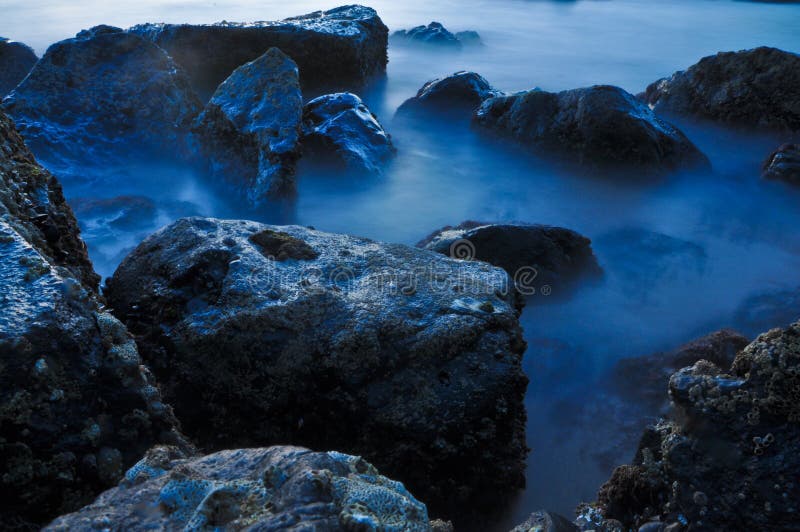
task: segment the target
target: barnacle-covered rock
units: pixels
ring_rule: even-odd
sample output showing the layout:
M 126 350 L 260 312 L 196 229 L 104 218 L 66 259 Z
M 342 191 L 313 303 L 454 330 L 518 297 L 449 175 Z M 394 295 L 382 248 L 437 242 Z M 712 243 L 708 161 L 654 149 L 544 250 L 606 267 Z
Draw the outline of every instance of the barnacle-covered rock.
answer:
M 34 51 L 28 46 L 22 43 L 10 40 L 6 38 L 0 37 L 0 100 L 18 85 L 30 71 L 38 59 Z
M 782 145 L 773 152 L 764 162 L 762 169 L 762 176 L 769 179 L 778 179 L 794 185 L 800 185 L 800 144 L 792 144 L 788 143 Z
M 429 532 L 431 528 L 426 506 L 415 498 L 401 483 L 382 476 L 373 466 L 359 457 L 333 452 L 315 452 L 299 447 L 280 446 L 268 448 L 227 450 L 200 457 L 187 456 L 173 447 L 155 447 L 127 473 L 120 485 L 101 494 L 95 502 L 72 514 L 59 518 L 44 529 L 54 531 L 105 529 L 137 531 L 150 530 L 314 530 L 318 531 L 365 530 L 392 532 Z
M 172 24 L 144 24 L 132 27 L 129 31 L 150 40 L 167 51 L 172 58 L 187 71 L 194 85 L 202 95 L 208 95 L 238 67 L 259 57 L 272 47 L 278 47 L 298 64 L 304 90 L 356 90 L 373 77 L 384 74 L 388 60 L 387 52 L 388 30 L 373 9 L 357 5 L 350 5 L 275 22 L 234 23 L 228 22 L 206 25 Z
M 186 432 L 208 449 L 289 442 L 315 448 L 328 447 L 363 456 L 437 507 L 465 504 L 492 506 L 522 484 L 525 454 L 523 398 L 527 382 L 519 363 L 524 348 L 508 274 L 483 262 L 456 261 L 428 251 L 292 226 L 270 226 L 252 222 L 187 217 L 150 236 L 124 260 L 107 285 L 106 294 L 115 311 L 136 334 L 141 352 L 159 380 L 166 400 L 174 406 Z
M 456 114 L 471 117 L 472 113 L 485 101 L 490 98 L 502 95 L 502 93 L 493 88 L 486 79 L 474 72 L 460 71 L 444 78 L 438 78 L 428 82 L 420 88 L 416 96 L 405 101 L 398 109 L 398 114 L 403 114 L 429 112 L 444 114 Z
M 299 156 L 299 143 L 303 105 L 299 82 L 297 65 L 278 48 L 270 48 L 265 54 L 236 69 L 218 88 L 195 123 L 194 129 L 210 161 L 212 173 L 243 188 L 251 203 L 257 204 L 268 198 L 290 197 L 296 192 L 295 164 Z

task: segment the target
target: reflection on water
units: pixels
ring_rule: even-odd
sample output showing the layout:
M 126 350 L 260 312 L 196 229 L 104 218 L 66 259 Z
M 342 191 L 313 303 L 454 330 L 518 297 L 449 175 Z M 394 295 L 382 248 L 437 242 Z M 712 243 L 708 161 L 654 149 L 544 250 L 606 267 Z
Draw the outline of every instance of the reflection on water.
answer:
M 352 233 L 387 241 L 414 243 L 437 227 L 468 219 L 533 222 L 567 226 L 590 237 L 606 275 L 603 283 L 583 289 L 567 301 L 536 295 L 522 317 L 529 347 L 524 364 L 531 381 L 527 399 L 530 454 L 527 489 L 503 528 L 534 509 L 546 508 L 570 515 L 577 501 L 591 500 L 613 465 L 632 458 L 633 445 L 604 445 L 601 435 L 614 433 L 619 422 L 612 410 L 594 407 L 594 416 L 562 415 L 593 403 L 601 396 L 597 381 L 617 359 L 667 349 L 722 326 L 740 326 L 748 334 L 789 320 L 800 303 L 796 288 L 800 283 L 800 190 L 759 179 L 759 163 L 781 139 L 746 137 L 697 124 L 680 124 L 712 161 L 714 171 L 705 175 L 679 175 L 657 182 L 620 182 L 567 176 L 514 149 L 486 141 L 467 129 L 434 122 L 394 120 L 394 109 L 429 79 L 463 69 L 474 69 L 505 91 L 539 87 L 556 90 L 597 83 L 614 83 L 634 92 L 709 53 L 768 44 L 800 52 L 800 35 L 789 21 L 800 18 L 800 6 L 700 0 L 655 3 L 642 0 L 556 2 L 511 0 L 493 1 L 390 2 L 383 0 L 372 3 L 393 30 L 440 19 L 450 30 L 478 29 L 487 46 L 458 53 L 434 53 L 415 48 L 391 47 L 388 78 L 362 95 L 394 137 L 399 153 L 384 176 L 351 178 L 300 166 L 299 198 L 295 205 L 249 211 L 240 199 L 198 178 L 193 170 L 164 163 L 100 169 L 92 178 L 68 178 L 63 184 L 77 211 L 99 273 L 108 276 L 124 254 L 152 229 L 182 215 L 197 214 L 311 225 L 322 230 Z M 23 2 L 5 0 L 0 34 L 33 44 L 41 52 L 51 42 L 99 22 L 125 26 L 144 21 L 196 22 L 273 19 L 337 5 L 330 1 L 273 2 L 199 2 L 156 0 L 109 4 L 105 2 Z M 127 196 L 110 202 L 97 199 Z

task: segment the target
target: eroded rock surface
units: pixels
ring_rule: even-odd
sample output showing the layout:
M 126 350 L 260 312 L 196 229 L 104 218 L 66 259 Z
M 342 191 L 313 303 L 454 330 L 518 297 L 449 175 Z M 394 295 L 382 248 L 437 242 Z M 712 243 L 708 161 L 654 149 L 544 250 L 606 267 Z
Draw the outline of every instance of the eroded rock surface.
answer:
M 22 43 L 10 40 L 6 38 L 0 37 L 0 99 L 13 90 L 24 78 L 30 71 L 38 59 L 34 51 L 28 46 Z
M 364 456 L 437 508 L 495 505 L 524 482 L 525 436 L 523 398 L 527 382 L 519 363 L 524 346 L 507 273 L 485 263 L 456 261 L 422 250 L 291 226 L 279 227 L 244 221 L 190 218 L 181 220 L 152 235 L 127 257 L 108 283 L 107 295 L 118 316 L 135 332 L 141 350 L 187 433 L 208 449 L 290 442 L 317 448 L 332 448 Z
M 447 77 L 433 80 L 426 83 L 418 92 L 416 96 L 405 101 L 398 109 L 398 114 L 430 112 L 441 113 L 456 113 L 468 118 L 483 102 L 492 97 L 500 96 L 502 93 L 493 88 L 486 79 L 474 72 L 461 71 Z
M 769 179 L 778 179 L 794 185 L 800 185 L 800 144 L 787 144 L 782 145 L 771 154 L 764 163 L 762 169 L 762 176 Z

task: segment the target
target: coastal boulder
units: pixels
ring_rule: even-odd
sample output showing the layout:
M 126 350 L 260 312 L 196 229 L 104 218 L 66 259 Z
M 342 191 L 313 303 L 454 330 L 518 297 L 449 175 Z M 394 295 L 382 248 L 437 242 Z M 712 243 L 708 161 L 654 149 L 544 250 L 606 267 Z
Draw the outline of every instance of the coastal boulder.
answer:
M 566 165 L 591 171 L 604 170 L 628 172 L 640 177 L 642 172 L 658 175 L 672 171 L 709 167 L 708 160 L 683 133 L 671 124 L 658 117 L 646 106 L 621 88 L 610 86 L 595 86 L 554 93 L 538 90 L 487 99 L 474 115 L 474 123 L 481 129 L 515 141 L 534 154 Z
M 30 71 L 38 59 L 34 51 L 28 46 L 19 42 L 12 41 L 6 38 L 0 37 L 0 99 L 13 90 L 25 77 Z
M 800 184 L 800 144 L 783 144 L 767 158 L 762 167 L 762 176 L 769 179 L 778 179 L 794 185 Z
M 491 224 L 471 221 L 467 221 L 455 226 L 447 226 L 433 233 L 418 243 L 417 246 L 459 259 L 484 261 L 506 270 L 513 279 L 517 290 L 524 295 L 532 295 L 539 291 L 558 293 L 567 291 L 577 279 L 600 275 L 601 270 L 593 253 L 590 240 L 574 231 L 565 228 L 542 225 L 512 224 Z
M 686 70 L 677 72 L 670 77 L 653 82 L 640 97 L 658 114 L 684 115 L 733 126 L 781 131 L 800 131 L 800 55 L 769 47 L 760 47 L 754 49 L 735 52 L 723 52 L 704 58 Z
M 315 452 L 299 447 L 281 446 L 262 448 L 227 450 L 204 456 L 187 456 L 174 447 L 159 446 L 151 449 L 143 459 L 128 471 L 120 484 L 102 494 L 91 504 L 74 513 L 60 517 L 44 529 L 50 531 L 89 530 L 98 528 L 133 531 L 158 530 L 375 530 L 425 532 L 432 530 L 425 505 L 419 501 L 400 483 L 383 476 L 370 464 L 359 457 L 335 452 Z
M 12 117 L 31 148 L 50 170 L 69 173 L 76 162 L 101 167 L 111 157 L 123 155 L 136 158 L 155 153 L 171 156 L 187 154 L 186 138 L 192 121 L 201 108 L 187 78 L 164 51 L 141 37 L 107 26 L 101 26 L 80 32 L 76 37 L 52 45 L 26 78 L 3 102 L 6 112 Z
M 392 34 L 393 39 L 407 42 L 417 44 L 433 45 L 441 48 L 462 49 L 462 44 L 456 35 L 447 30 L 441 23 L 433 21 L 426 26 L 422 25 L 406 30 L 398 30 Z
M 374 10 L 364 6 L 350 5 L 275 22 L 232 23 L 228 22 L 206 25 L 172 24 L 144 24 L 135 26 L 127 31 L 140 35 L 161 47 L 188 73 L 199 93 L 206 97 L 238 67 L 261 56 L 271 47 L 278 47 L 298 64 L 303 90 L 351 90 L 359 88 L 372 78 L 384 74 L 388 60 L 387 52 L 388 30 Z
M 474 72 L 461 71 L 447 77 L 435 79 L 426 83 L 418 92 L 416 96 L 405 101 L 398 109 L 398 114 L 421 112 L 453 113 L 469 117 L 487 99 L 501 95 L 503 93 L 494 89 L 485 78 Z
M 303 114 L 303 135 L 302 139 L 304 154 L 332 160 L 352 170 L 368 173 L 381 173 L 384 165 L 393 157 L 396 151 L 391 141 L 391 137 L 383 128 L 377 118 L 366 106 L 358 96 L 350 93 L 337 93 L 319 97 L 306 104 Z
M 124 260 L 107 285 L 108 301 L 136 336 L 141 352 L 158 378 L 166 400 L 174 406 L 186 432 L 207 449 L 289 442 L 316 448 L 332 448 L 364 456 L 438 509 L 460 507 L 467 503 L 490 507 L 522 485 L 526 451 L 523 396 L 528 382 L 520 366 L 524 345 L 507 273 L 486 263 L 456 261 L 422 250 L 293 226 L 270 226 L 254 222 L 186 217 L 150 236 Z
M 232 181 L 234 185 L 242 188 L 252 204 L 258 204 L 268 198 L 291 197 L 296 192 L 295 164 L 299 156 L 299 144 L 303 106 L 299 82 L 297 65 L 278 48 L 271 48 L 262 56 L 238 68 L 219 86 L 194 125 L 194 130 L 209 160 L 212 174 Z

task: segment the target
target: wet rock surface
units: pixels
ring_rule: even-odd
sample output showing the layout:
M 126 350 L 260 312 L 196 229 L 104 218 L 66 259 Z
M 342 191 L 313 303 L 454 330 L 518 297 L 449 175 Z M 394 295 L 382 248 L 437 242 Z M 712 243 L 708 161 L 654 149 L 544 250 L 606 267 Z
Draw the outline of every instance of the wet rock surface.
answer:
M 781 180 L 794 185 L 800 185 L 800 144 L 787 144 L 781 146 L 771 154 L 765 161 L 762 167 L 762 176 L 769 179 L 774 179 Z
M 122 264 L 108 283 L 107 296 L 115 310 L 137 335 L 138 344 L 188 434 L 208 449 L 287 442 L 363 455 L 437 509 L 460 507 L 468 500 L 478 506 L 490 506 L 521 485 L 525 459 L 523 398 L 527 382 L 520 365 L 523 342 L 506 273 L 485 263 L 454 261 L 426 251 L 292 226 L 268 226 L 253 222 L 192 218 L 179 221 L 146 239 Z
M 385 74 L 387 59 L 388 30 L 373 9 L 356 5 L 350 5 L 275 22 L 233 23 L 225 22 L 208 25 L 168 24 L 144 24 L 132 27 L 129 31 L 149 39 L 168 52 L 171 57 L 187 71 L 199 93 L 204 96 L 209 95 L 238 67 L 259 57 L 272 47 L 278 47 L 298 64 L 304 90 L 351 90 L 359 88 L 371 78 Z
M 376 174 L 382 172 L 384 166 L 396 153 L 391 137 L 384 129 L 374 114 L 370 111 L 359 97 L 351 93 L 337 93 L 319 97 L 306 104 L 303 113 L 303 135 L 302 139 L 304 156 L 332 163 L 357 172 Z
M 109 26 L 100 26 L 81 32 L 75 37 L 52 45 L 26 78 L 3 102 L 4 109 L 15 121 L 26 141 L 52 171 L 74 171 L 75 164 L 100 166 L 115 156 L 149 156 L 153 153 L 187 155 L 186 139 L 192 120 L 200 110 L 200 103 L 189 84 L 189 80 L 163 50 L 140 37 Z
M 262 56 L 238 68 L 219 86 L 194 125 L 194 130 L 209 160 L 212 174 L 229 181 L 242 189 L 251 204 L 258 204 L 269 198 L 291 197 L 296 193 L 295 164 L 300 155 L 299 148 L 303 103 L 297 66 L 293 61 L 277 48 L 271 48 Z
M 314 452 L 300 447 L 280 446 L 265 448 L 227 450 L 200 457 L 188 457 L 175 448 L 161 446 L 151 449 L 143 459 L 127 472 L 120 485 L 102 494 L 96 501 L 77 512 L 58 519 L 45 528 L 52 531 L 104 528 L 119 530 L 240 530 L 373 530 L 423 532 L 432 530 L 425 505 L 417 500 L 402 484 L 380 475 L 372 465 L 360 458 L 336 452 Z
M 578 279 L 599 276 L 602 272 L 593 253 L 590 240 L 571 230 L 558 227 L 528 224 L 492 224 L 473 221 L 467 221 L 455 226 L 447 226 L 433 233 L 418 243 L 417 246 L 459 259 L 484 261 L 502 268 L 508 272 L 521 294 L 530 295 L 542 290 L 556 294 L 567 292 Z
M 543 511 L 538 511 L 530 515 L 526 521 L 513 528 L 510 532 L 576 532 L 579 530 L 577 526 L 563 516 L 554 513 Z
M 670 77 L 659 80 L 650 85 L 640 97 L 659 114 L 685 115 L 734 126 L 782 131 L 800 131 L 800 55 L 768 47 L 760 47 L 736 52 L 724 52 L 704 58 L 686 70 L 677 72 Z
M 28 46 L 22 43 L 10 40 L 6 38 L 0 37 L 0 100 L 15 88 L 24 78 L 30 71 L 38 59 L 34 51 Z
M 416 96 L 405 101 L 398 109 L 398 115 L 413 113 L 442 113 L 462 115 L 467 119 L 486 100 L 492 97 L 501 96 L 501 92 L 494 89 L 486 79 L 474 72 L 461 71 L 444 78 L 435 79 L 426 83 L 418 92 Z
M 432 45 L 437 47 L 455 49 L 461 49 L 463 45 L 457 36 L 448 30 L 440 23 L 434 21 L 426 26 L 424 25 L 417 26 L 408 30 L 398 30 L 392 34 L 393 40 L 417 44 Z
M 609 86 L 595 86 L 554 93 L 538 90 L 487 99 L 476 112 L 473 121 L 479 128 L 516 141 L 535 155 L 551 159 L 567 166 L 595 171 L 600 170 L 630 171 L 640 180 L 642 170 L 652 174 L 663 174 L 671 171 L 709 167 L 709 161 L 679 129 L 658 117 L 632 95 L 617 87 Z

